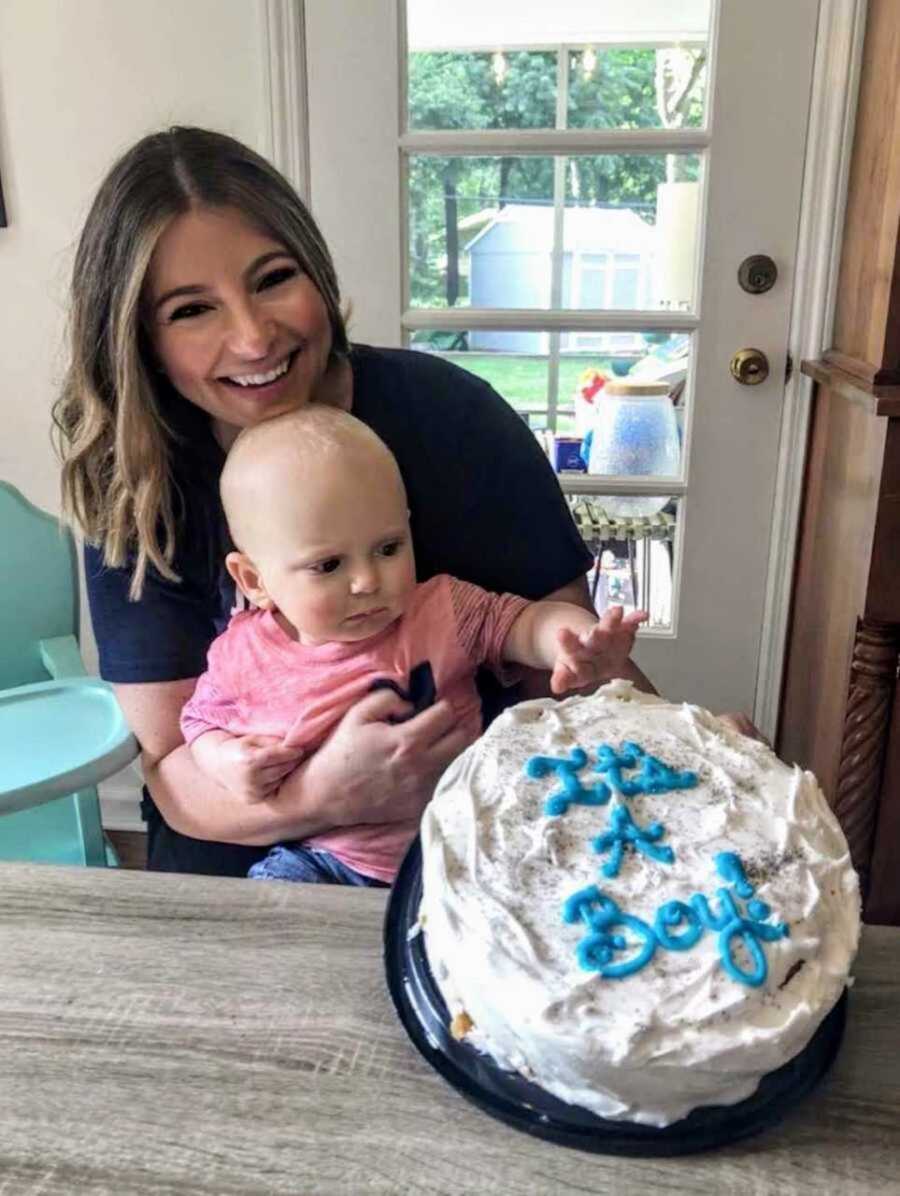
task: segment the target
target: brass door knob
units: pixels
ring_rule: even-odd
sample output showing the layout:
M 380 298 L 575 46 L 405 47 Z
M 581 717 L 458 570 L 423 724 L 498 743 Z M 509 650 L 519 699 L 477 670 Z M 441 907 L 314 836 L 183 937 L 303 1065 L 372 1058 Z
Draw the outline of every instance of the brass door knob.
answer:
M 766 355 L 757 348 L 743 348 L 736 352 L 730 362 L 730 371 L 733 377 L 740 383 L 744 385 L 756 385 L 765 381 L 769 373 L 769 364 Z

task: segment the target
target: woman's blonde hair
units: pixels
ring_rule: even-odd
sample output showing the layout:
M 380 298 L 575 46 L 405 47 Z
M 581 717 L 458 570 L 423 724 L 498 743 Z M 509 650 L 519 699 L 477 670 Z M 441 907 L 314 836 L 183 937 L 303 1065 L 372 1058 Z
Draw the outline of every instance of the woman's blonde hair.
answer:
M 62 464 L 63 507 L 90 542 L 101 545 L 107 566 L 132 565 L 130 597 L 139 599 L 149 565 L 171 580 L 180 580 L 173 568 L 178 524 L 174 456 L 181 441 L 174 405 L 186 403 L 154 364 L 147 336 L 142 327 L 142 292 L 149 263 L 159 238 L 172 219 L 197 206 L 234 207 L 260 229 L 285 246 L 319 290 L 331 321 L 333 358 L 346 355 L 349 349 L 336 276 L 328 249 L 312 217 L 287 180 L 258 154 L 226 135 L 197 128 L 177 127 L 143 138 L 115 163 L 99 190 L 88 215 L 76 253 L 71 286 L 70 329 L 71 357 L 62 390 L 52 412 Z

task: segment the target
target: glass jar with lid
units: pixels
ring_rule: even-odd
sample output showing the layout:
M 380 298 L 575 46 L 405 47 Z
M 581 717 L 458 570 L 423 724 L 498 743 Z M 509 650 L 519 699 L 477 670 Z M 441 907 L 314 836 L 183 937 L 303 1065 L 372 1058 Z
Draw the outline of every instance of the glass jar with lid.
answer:
M 588 467 L 589 474 L 630 477 L 678 475 L 680 468 L 680 444 L 676 416 L 667 383 L 623 378 L 608 381 L 597 404 L 592 430 Z M 655 515 L 670 501 L 667 496 L 618 496 L 597 498 L 609 515 L 624 517 Z

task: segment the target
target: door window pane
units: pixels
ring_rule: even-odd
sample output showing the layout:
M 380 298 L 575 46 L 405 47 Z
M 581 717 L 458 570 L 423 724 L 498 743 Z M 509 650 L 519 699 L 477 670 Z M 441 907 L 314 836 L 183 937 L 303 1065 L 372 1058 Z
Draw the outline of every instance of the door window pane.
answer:
M 638 47 L 597 50 L 590 44 L 569 50 L 569 82 L 566 126 L 573 129 L 602 128 L 664 128 L 703 127 L 707 52 L 705 43 L 691 46 L 666 45 L 655 48 Z
M 482 0 L 407 0 L 408 80 L 408 128 L 412 130 L 457 130 L 557 128 L 557 107 L 564 113 L 560 126 L 576 129 L 682 128 L 704 125 L 710 0 L 635 0 L 602 4 L 594 0 L 519 0 L 515 3 L 486 3 Z
M 483 329 L 451 330 L 415 330 L 408 339 L 411 348 L 440 355 L 490 383 L 538 434 L 548 433 L 582 439 L 598 419 L 607 382 L 618 380 L 634 383 L 663 383 L 674 410 L 679 446 L 683 436 L 684 402 L 692 344 L 689 334 L 648 331 L 622 332 L 561 332 L 555 387 L 556 403 L 551 403 L 550 332 L 537 330 L 507 331 Z M 542 435 L 541 441 L 555 465 L 563 471 L 553 443 Z M 678 470 L 656 470 L 668 474 Z
M 460 331 L 415 331 L 410 338 L 410 347 L 438 355 L 457 364 L 486 381 L 518 411 L 528 425 L 539 431 L 548 427 L 548 358 L 549 334 L 545 332 L 511 332 L 481 329 Z M 570 410 L 560 424 L 574 430 L 574 410 Z
M 571 261 L 572 277 L 603 255 L 610 259 L 611 273 L 602 302 L 585 301 L 597 297 L 594 289 L 564 293 L 563 305 L 575 308 L 597 307 L 606 309 L 691 311 L 694 305 L 702 158 L 695 154 L 636 154 L 624 155 L 571 156 L 567 159 L 564 221 L 564 252 Z
M 562 246 L 555 246 L 554 158 L 550 156 L 478 157 L 417 154 L 408 160 L 409 294 L 411 307 L 547 308 L 551 306 L 554 251 L 561 254 L 561 306 L 567 308 L 691 310 L 693 306 L 701 161 L 696 154 L 577 155 L 565 159 L 566 188 Z
M 451 307 L 455 306 L 538 308 L 550 306 L 553 239 L 553 163 L 550 157 L 485 158 L 414 155 L 409 160 L 409 294 L 412 307 Z
M 556 52 L 497 51 L 490 53 L 428 52 L 410 53 L 408 68 L 408 125 L 411 130 L 552 128 L 556 121 Z
M 597 614 L 601 614 L 611 605 L 622 605 L 626 611 L 645 608 L 649 613 L 648 629 L 662 631 L 672 627 L 673 583 L 680 502 L 677 498 L 669 500 L 661 511 L 649 516 L 609 515 L 602 497 L 571 496 L 568 501 L 578 528 L 593 557 L 593 563 L 587 575 L 589 588 Z

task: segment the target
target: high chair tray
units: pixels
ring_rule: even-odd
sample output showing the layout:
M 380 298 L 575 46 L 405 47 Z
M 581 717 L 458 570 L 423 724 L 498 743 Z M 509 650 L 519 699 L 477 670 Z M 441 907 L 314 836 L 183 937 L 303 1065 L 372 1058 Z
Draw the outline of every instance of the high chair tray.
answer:
M 138 744 L 127 725 L 110 685 L 97 678 L 75 677 L 0 690 L 0 814 L 11 813 L 92 786 L 126 766 L 138 753 Z

